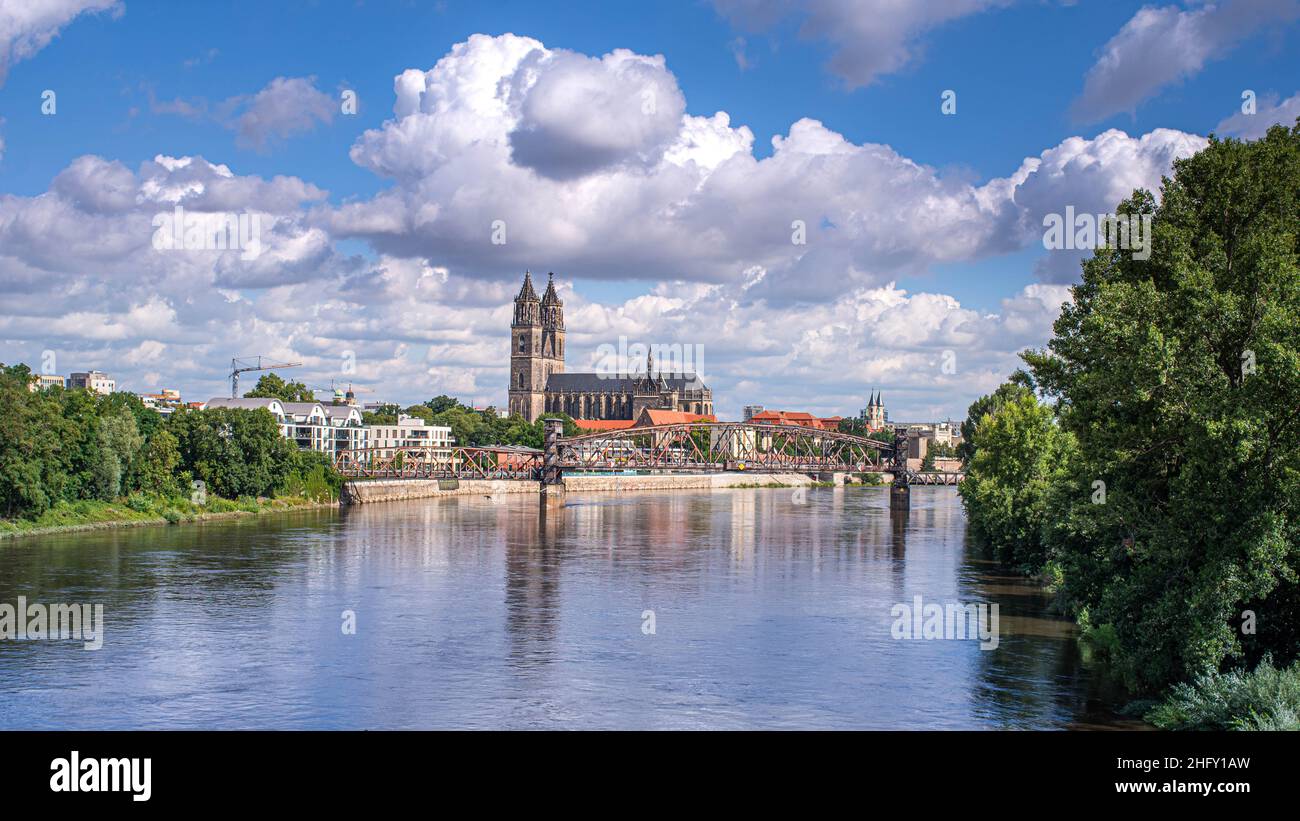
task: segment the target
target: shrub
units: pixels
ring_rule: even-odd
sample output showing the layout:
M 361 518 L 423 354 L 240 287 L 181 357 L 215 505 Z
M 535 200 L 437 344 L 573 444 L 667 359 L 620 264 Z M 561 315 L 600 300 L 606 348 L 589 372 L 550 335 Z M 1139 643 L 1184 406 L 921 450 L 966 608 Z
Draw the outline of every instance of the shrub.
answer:
M 141 513 L 149 511 L 152 506 L 150 501 L 143 493 L 131 493 L 127 499 L 127 506 L 133 511 Z
M 1197 677 L 1194 682 L 1176 685 L 1162 704 L 1147 714 L 1145 719 L 1161 729 L 1186 730 L 1300 730 L 1300 661 L 1285 669 L 1276 669 L 1267 658 L 1249 672 L 1239 670 L 1223 673 L 1214 673 Z

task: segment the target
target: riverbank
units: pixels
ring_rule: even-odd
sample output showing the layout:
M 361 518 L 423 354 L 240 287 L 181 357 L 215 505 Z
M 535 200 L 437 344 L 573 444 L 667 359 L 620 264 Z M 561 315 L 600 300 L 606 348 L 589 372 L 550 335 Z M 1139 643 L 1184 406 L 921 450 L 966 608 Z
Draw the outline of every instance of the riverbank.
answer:
M 0 541 L 14 538 L 112 529 L 214 521 L 284 512 L 336 507 L 338 501 L 318 501 L 306 498 L 288 497 L 233 500 L 210 498 L 202 505 L 185 500 L 134 497 L 128 500 L 114 502 L 82 501 L 74 503 L 61 503 L 34 520 L 0 520 Z

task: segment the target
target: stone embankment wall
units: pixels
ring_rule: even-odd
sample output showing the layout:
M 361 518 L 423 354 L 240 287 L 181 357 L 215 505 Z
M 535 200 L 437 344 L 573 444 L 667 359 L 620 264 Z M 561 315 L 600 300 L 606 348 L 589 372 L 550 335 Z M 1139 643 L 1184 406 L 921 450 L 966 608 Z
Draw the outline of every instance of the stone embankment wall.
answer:
M 800 473 L 774 474 L 733 472 L 710 474 L 668 474 L 632 476 L 572 475 L 563 477 L 565 495 L 593 492 L 618 492 L 656 490 L 723 489 L 739 487 L 790 486 L 808 486 L 829 479 L 829 475 L 815 477 Z M 439 480 L 419 480 L 409 479 L 348 482 L 344 485 L 341 504 L 360 504 L 448 496 L 482 495 L 487 496 L 508 493 L 540 493 L 541 483 L 532 481 L 463 479 L 455 489 L 441 489 Z M 885 480 L 893 478 L 886 473 Z
M 509 493 L 530 493 L 535 495 L 540 492 L 540 482 L 531 481 L 468 479 L 459 480 L 455 489 L 441 490 L 439 480 L 426 480 L 406 479 L 345 482 L 341 498 L 341 504 L 361 504 L 447 496 L 481 495 L 485 496 Z
M 586 492 L 616 492 L 649 490 L 722 489 L 740 486 L 759 486 L 770 485 L 793 486 L 809 486 L 817 480 L 807 475 L 798 473 L 778 474 L 737 473 L 623 476 L 573 475 L 563 477 L 567 495 Z

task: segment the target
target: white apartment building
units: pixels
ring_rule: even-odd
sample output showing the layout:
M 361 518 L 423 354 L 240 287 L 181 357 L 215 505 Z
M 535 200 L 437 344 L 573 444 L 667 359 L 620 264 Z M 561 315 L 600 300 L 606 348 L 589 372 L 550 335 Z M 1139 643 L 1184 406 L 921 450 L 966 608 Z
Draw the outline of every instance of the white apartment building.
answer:
M 369 430 L 362 422 L 361 412 L 353 406 L 324 405 L 312 402 L 292 403 L 273 398 L 214 398 L 205 403 L 204 408 L 266 409 L 275 417 L 282 435 L 304 450 L 315 450 L 333 456 L 340 450 L 366 448 Z
M 381 424 L 368 426 L 368 447 L 378 456 L 391 456 L 398 450 L 406 448 L 433 448 L 437 460 L 451 461 L 451 448 L 454 443 L 449 426 L 427 425 L 422 418 L 399 414 L 396 424 Z
M 82 388 L 103 395 L 112 394 L 116 388 L 116 383 L 108 374 L 94 370 L 87 372 L 75 372 L 70 375 L 67 386 L 71 389 Z
M 322 406 L 329 423 L 333 439 L 332 454 L 342 450 L 359 450 L 369 446 L 369 428 L 364 425 L 360 410 L 353 405 L 336 405 L 331 404 Z

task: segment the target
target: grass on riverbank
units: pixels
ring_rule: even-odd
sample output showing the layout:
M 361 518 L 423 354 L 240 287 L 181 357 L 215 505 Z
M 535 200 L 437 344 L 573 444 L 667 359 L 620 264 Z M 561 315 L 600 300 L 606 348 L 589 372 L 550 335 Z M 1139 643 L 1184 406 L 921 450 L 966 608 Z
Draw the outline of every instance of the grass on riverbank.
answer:
M 241 513 L 251 514 L 286 510 L 317 505 L 330 500 L 312 498 L 305 495 L 288 495 L 271 498 L 244 498 L 233 500 L 208 495 L 203 504 L 181 497 L 168 498 L 149 494 L 135 493 L 129 497 L 111 502 L 84 500 L 73 502 L 62 501 L 35 519 L 0 519 L 0 537 L 24 535 L 67 530 L 117 526 L 189 522 Z
M 1146 720 L 1162 730 L 1300 730 L 1300 660 L 1285 669 L 1277 669 L 1266 659 L 1249 672 L 1239 670 L 1199 677 L 1192 683 L 1183 683 L 1175 686 L 1164 702 L 1145 715 Z

